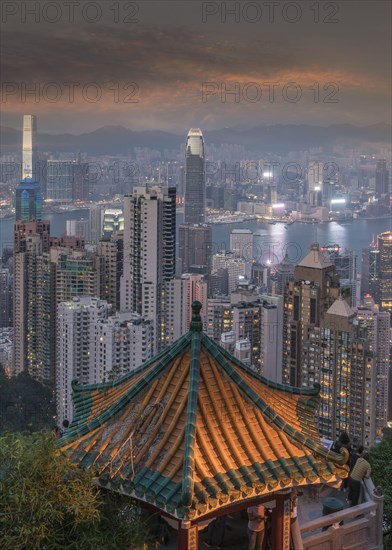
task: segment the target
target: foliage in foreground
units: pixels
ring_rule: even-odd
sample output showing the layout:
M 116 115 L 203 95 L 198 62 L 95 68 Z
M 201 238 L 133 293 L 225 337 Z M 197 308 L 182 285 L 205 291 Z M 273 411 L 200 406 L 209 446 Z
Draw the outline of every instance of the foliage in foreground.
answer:
M 386 432 L 382 441 L 370 449 L 370 461 L 372 469 L 372 478 L 375 485 L 382 487 L 384 494 L 384 512 L 389 529 L 392 529 L 392 436 Z M 392 549 L 392 541 L 390 541 L 390 546 Z
M 75 467 L 63 455 L 56 452 L 54 435 L 49 432 L 40 432 L 29 436 L 18 434 L 6 434 L 0 438 L 0 537 L 2 550 L 68 549 L 77 550 L 144 549 L 147 538 L 147 526 L 141 519 L 139 508 L 130 504 L 128 499 L 119 495 L 103 494 L 93 483 L 92 474 Z
M 55 406 L 52 389 L 48 385 L 42 384 L 31 377 L 28 373 L 24 372 L 10 378 L 6 376 L 3 368 L 0 364 L 0 434 L 7 432 L 16 432 L 31 433 L 46 428 L 50 428 L 54 426 Z

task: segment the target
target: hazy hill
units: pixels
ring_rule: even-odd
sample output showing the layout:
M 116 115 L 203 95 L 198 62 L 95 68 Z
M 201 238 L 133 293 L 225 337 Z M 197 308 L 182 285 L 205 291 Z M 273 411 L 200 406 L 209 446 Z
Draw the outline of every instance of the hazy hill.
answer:
M 259 126 L 251 128 L 237 127 L 204 132 L 206 143 L 215 145 L 230 144 L 242 145 L 249 151 L 279 152 L 283 153 L 288 151 L 303 150 L 316 147 L 329 147 L 339 143 L 354 146 L 364 143 L 380 143 L 391 144 L 392 126 L 384 123 L 380 123 L 371 126 L 359 127 L 348 124 L 333 125 L 325 127 L 306 125 L 289 125 Z M 159 150 L 168 149 L 178 149 L 185 141 L 187 129 L 180 135 L 162 131 L 134 131 L 121 126 L 104 126 L 94 131 L 77 135 L 67 134 L 38 134 L 38 146 L 41 151 L 62 152 L 75 152 L 79 150 L 94 155 L 106 155 L 125 154 L 135 147 L 146 147 Z M 22 147 L 22 131 L 11 128 L 0 126 L 1 152 L 4 153 L 20 151 Z

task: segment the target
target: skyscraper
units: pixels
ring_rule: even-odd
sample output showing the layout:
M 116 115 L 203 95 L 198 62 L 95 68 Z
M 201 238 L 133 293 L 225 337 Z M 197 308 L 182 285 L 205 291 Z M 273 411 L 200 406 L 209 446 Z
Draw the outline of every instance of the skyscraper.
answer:
M 381 159 L 377 161 L 376 169 L 375 188 L 376 195 L 380 197 L 382 195 L 389 193 L 389 172 L 387 169 L 386 159 Z
M 121 311 L 134 312 L 153 322 L 155 338 L 155 351 L 164 347 L 167 338 L 165 320 L 167 296 L 167 284 L 175 274 L 176 189 L 172 187 L 153 186 L 149 188 L 141 187 L 134 188 L 133 193 L 124 197 L 124 260 L 120 291 L 120 297 Z
M 52 201 L 60 202 L 64 203 L 68 202 L 72 202 L 74 183 L 74 167 L 75 163 L 72 161 L 48 160 L 46 164 L 46 199 Z
M 250 230 L 244 229 L 235 229 L 231 231 L 230 238 L 230 250 L 234 253 L 235 257 L 239 258 L 243 258 L 247 260 L 253 260 L 253 234 Z
M 185 159 L 185 223 L 194 224 L 204 223 L 205 219 L 205 201 L 206 193 L 205 170 L 205 160 L 204 141 L 202 133 L 200 129 L 190 129 L 187 137 Z
M 6 267 L 2 267 L 0 266 L 0 329 L 12 326 L 12 279 L 10 269 Z
M 324 162 L 315 161 L 309 161 L 308 166 L 308 200 L 311 204 L 316 206 L 321 204 L 321 198 L 323 191 Z
M 124 227 L 124 214 L 122 209 L 115 209 L 111 208 L 109 209 L 105 209 L 103 213 L 103 222 L 102 237 L 105 239 L 109 239 L 115 232 L 119 231 L 123 231 Z
M 353 310 L 343 298 L 339 296 L 324 314 L 318 326 L 310 327 L 302 344 L 302 385 L 309 388 L 316 382 L 320 383 L 319 431 L 322 437 L 335 440 L 342 431 L 346 431 L 357 444 L 362 443 L 368 446 L 374 444 L 376 433 L 376 392 L 377 382 L 375 357 L 369 345 L 368 334 L 359 323 Z
M 37 121 L 36 116 L 32 115 L 24 115 L 23 120 L 23 141 L 22 180 L 28 180 L 36 182 L 37 180 L 37 160 L 36 143 Z
M 182 273 L 188 273 L 193 272 L 192 266 L 197 266 L 198 272 L 202 270 L 207 274 L 210 270 L 211 264 L 212 229 L 210 225 L 204 224 L 181 224 L 179 227 L 179 255 L 182 262 Z
M 96 326 L 99 321 L 107 318 L 111 306 L 95 297 L 75 297 L 70 301 L 59 303 L 57 315 L 57 356 L 58 366 L 56 376 L 57 421 L 61 424 L 64 419 L 72 420 L 73 413 L 71 384 L 74 379 L 83 384 L 102 382 L 102 373 L 95 366 L 95 338 Z
M 196 274 L 186 273 L 178 277 L 171 279 L 168 285 L 167 324 L 170 342 L 174 342 L 189 330 L 189 326 L 192 314 L 192 303 L 196 300 L 202 303 L 201 315 L 203 323 L 205 323 L 207 311 L 207 285 L 202 274 Z
M 39 185 L 35 182 L 23 181 L 16 187 L 15 198 L 15 215 L 16 221 L 27 221 L 34 220 L 38 221 L 42 219 L 42 198 Z
M 368 293 L 364 298 L 359 307 L 355 309 L 359 326 L 367 330 L 367 339 L 369 343 L 369 348 L 373 352 L 376 363 L 376 375 L 377 379 L 376 396 L 376 435 L 382 435 L 382 429 L 386 427 L 388 418 L 387 412 L 388 408 L 389 374 L 389 338 L 391 322 L 390 316 L 388 312 L 379 310 L 379 306 L 375 304 L 374 300 Z
M 387 231 L 378 235 L 377 239 L 379 254 L 379 295 L 381 310 L 388 311 L 392 314 L 392 231 Z
M 23 120 L 22 181 L 16 188 L 15 197 L 15 208 L 16 220 L 28 221 L 33 220 L 37 221 L 42 219 L 42 198 L 40 188 L 38 184 L 36 142 L 36 117 L 33 115 L 24 115 Z
M 44 253 L 49 251 L 50 239 L 50 227 L 49 222 L 26 221 L 28 222 L 17 221 L 15 225 L 14 242 L 13 318 L 14 336 L 13 375 L 26 370 L 33 376 L 37 378 L 42 378 L 38 353 L 39 322 L 40 316 L 39 311 L 42 304 L 40 289 L 42 279 L 39 275 L 39 258 Z
M 303 344 L 309 339 L 309 331 L 315 326 L 319 326 L 324 314 L 339 295 L 339 282 L 335 267 L 330 260 L 326 258 L 320 250 L 318 243 L 313 243 L 307 256 L 294 268 L 294 281 L 289 281 L 285 289 L 284 300 L 283 345 L 283 382 L 296 386 L 302 386 L 303 370 L 303 361 L 302 353 Z
M 120 283 L 123 270 L 123 232 L 113 233 L 110 239 L 102 240 L 97 243 L 97 255 L 99 286 L 99 296 L 112 305 L 112 311 L 120 311 Z

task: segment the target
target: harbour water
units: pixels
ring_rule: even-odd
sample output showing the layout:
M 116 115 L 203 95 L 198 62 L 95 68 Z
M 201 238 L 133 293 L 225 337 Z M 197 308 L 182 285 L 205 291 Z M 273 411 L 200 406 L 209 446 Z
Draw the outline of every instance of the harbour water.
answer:
M 314 225 L 294 223 L 286 228 L 283 223 L 269 224 L 265 222 L 249 221 L 236 223 L 213 225 L 213 236 L 212 253 L 230 249 L 230 234 L 233 229 L 249 229 L 255 234 L 254 243 L 254 257 L 259 261 L 265 262 L 269 260 L 273 263 L 278 263 L 284 256 L 286 251 L 291 262 L 296 264 L 306 254 L 312 242 L 319 242 L 321 246 L 325 246 L 337 244 L 341 247 L 354 249 L 358 255 L 358 260 L 360 264 L 362 249 L 367 246 L 377 234 L 391 229 L 391 219 L 357 219 L 349 223 L 341 224 L 334 222 Z M 88 218 L 88 210 L 73 211 L 49 214 L 44 217 L 51 222 L 51 234 L 58 236 L 65 232 L 66 220 Z M 0 219 L 0 251 L 5 247 L 12 247 L 14 219 L 10 218 L 6 219 Z M 177 227 L 183 220 L 183 214 L 177 214 Z

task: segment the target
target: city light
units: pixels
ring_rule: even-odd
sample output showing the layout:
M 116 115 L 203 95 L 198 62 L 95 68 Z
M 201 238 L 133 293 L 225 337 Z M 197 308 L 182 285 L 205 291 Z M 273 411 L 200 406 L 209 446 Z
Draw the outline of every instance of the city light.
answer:
M 278 203 L 273 205 L 272 204 L 272 208 L 284 208 L 285 206 L 285 204 L 283 203 Z
M 346 203 L 346 199 L 342 198 L 339 198 L 335 199 L 331 199 L 330 203 L 333 204 L 342 204 Z

